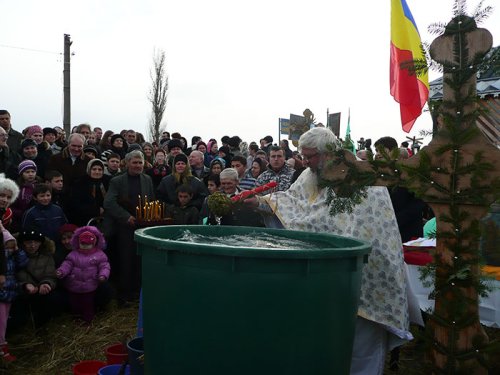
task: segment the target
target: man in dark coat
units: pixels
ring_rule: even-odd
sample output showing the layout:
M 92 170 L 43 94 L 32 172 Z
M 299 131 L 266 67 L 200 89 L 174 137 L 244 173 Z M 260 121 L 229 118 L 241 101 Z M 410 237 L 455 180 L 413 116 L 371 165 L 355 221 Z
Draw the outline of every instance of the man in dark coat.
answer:
M 67 187 L 71 187 L 76 181 L 86 175 L 86 171 L 87 165 L 90 160 L 83 152 L 83 148 L 86 140 L 82 134 L 74 133 L 69 136 L 68 141 L 68 145 L 61 153 L 51 156 L 46 169 L 49 170 L 56 170 L 63 174 L 64 183 Z
M 6 110 L 0 110 L 0 126 L 7 132 L 8 136 L 7 144 L 13 153 L 19 153 L 21 143 L 24 138 L 22 134 L 12 128 L 11 123 L 11 118 L 10 113 Z
M 154 201 L 154 188 L 151 178 L 143 173 L 144 167 L 144 156 L 141 151 L 135 150 L 128 153 L 125 157 L 127 172 L 117 176 L 111 179 L 108 191 L 104 200 L 104 214 L 103 231 L 110 244 L 108 251 L 111 265 L 117 286 L 118 303 L 123 304 L 138 298 L 141 282 L 141 265 L 140 258 L 136 253 L 136 245 L 134 241 L 134 232 L 137 227 L 136 209 L 139 205 L 139 195 L 144 203 L 146 196 L 149 201 Z

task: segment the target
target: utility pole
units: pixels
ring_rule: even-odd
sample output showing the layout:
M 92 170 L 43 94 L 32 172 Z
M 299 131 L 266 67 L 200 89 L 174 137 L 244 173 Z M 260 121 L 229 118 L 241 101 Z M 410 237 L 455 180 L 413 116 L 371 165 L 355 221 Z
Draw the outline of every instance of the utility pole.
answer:
M 70 47 L 72 43 L 69 34 L 64 34 L 64 57 L 63 80 L 63 95 L 64 99 L 63 120 L 63 125 L 66 136 L 69 136 L 71 129 L 71 108 L 70 85 Z

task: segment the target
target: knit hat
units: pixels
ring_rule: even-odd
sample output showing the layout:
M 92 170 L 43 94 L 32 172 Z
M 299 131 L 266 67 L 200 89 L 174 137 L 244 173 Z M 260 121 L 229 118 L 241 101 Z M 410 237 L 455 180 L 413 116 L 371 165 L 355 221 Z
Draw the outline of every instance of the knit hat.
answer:
M 28 139 L 24 139 L 21 144 L 21 149 L 23 149 L 30 146 L 34 146 L 37 147 L 37 143 L 32 139 L 30 138 L 26 138 Z
M 88 231 L 84 231 L 84 232 L 80 234 L 78 238 L 80 243 L 82 244 L 89 245 L 89 244 L 93 245 L 97 242 L 97 238 L 92 232 Z
M 88 162 L 86 170 L 87 174 L 90 175 L 91 168 L 97 164 L 102 167 L 103 171 L 104 171 L 105 167 L 104 163 L 102 160 L 98 159 L 93 159 Z
M 186 155 L 181 153 L 181 154 L 176 155 L 174 158 L 173 165 L 175 166 L 176 163 L 180 161 L 184 162 L 184 163 L 188 164 L 188 159 Z
M 68 224 L 63 224 L 59 229 L 59 234 L 61 235 L 65 233 L 72 233 L 76 231 L 77 228 L 78 230 L 78 226 L 74 224 L 66 223 Z
M 34 134 L 38 133 L 43 134 L 43 132 L 42 128 L 38 125 L 35 125 L 28 127 L 26 131 L 26 138 L 31 138 L 33 134 Z
M 110 144 L 113 145 L 114 141 L 117 139 L 123 139 L 121 140 L 125 143 L 126 141 L 124 137 L 119 134 L 115 134 L 111 137 Z
M 21 232 L 20 233 L 18 238 L 20 242 L 32 240 L 40 242 L 44 243 L 43 242 L 45 241 L 45 237 L 39 230 L 32 228 L 34 229 L 25 230 Z
M 178 139 L 174 138 L 175 139 L 171 139 L 168 143 L 168 148 L 170 152 L 172 149 L 177 147 L 178 148 L 182 149 L 183 147 L 183 146 L 182 142 Z
M 43 135 L 46 136 L 48 134 L 54 134 L 56 137 L 58 133 L 57 132 L 54 128 L 46 127 L 44 128 L 43 129 Z
M 83 148 L 83 152 L 93 152 L 96 158 L 97 157 L 99 156 L 99 153 L 96 147 L 92 145 L 87 145 Z
M 35 163 L 31 160 L 27 159 L 21 162 L 18 167 L 18 174 L 21 175 L 22 175 L 23 172 L 29 169 L 33 169 L 36 171 L 37 171 L 37 167 Z

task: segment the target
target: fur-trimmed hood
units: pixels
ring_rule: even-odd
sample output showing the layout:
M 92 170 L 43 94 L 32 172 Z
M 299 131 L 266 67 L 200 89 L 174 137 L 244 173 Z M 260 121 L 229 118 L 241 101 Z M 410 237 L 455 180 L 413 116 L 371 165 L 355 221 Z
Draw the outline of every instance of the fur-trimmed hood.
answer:
M 38 251 L 38 253 L 42 254 L 53 255 L 55 254 L 56 246 L 54 241 L 49 238 L 45 236 L 45 238 L 43 242 L 42 242 Z M 20 233 L 15 233 L 14 236 L 18 242 L 18 247 L 24 250 L 22 243 L 20 242 L 21 238 Z
M 97 240 L 95 247 L 96 248 L 104 251 L 106 247 L 106 242 L 103 234 L 94 226 L 84 226 L 77 229 L 76 230 L 73 235 L 71 239 L 71 245 L 73 250 L 75 250 L 79 249 L 79 237 L 83 232 L 88 231 L 92 233 L 96 236 Z

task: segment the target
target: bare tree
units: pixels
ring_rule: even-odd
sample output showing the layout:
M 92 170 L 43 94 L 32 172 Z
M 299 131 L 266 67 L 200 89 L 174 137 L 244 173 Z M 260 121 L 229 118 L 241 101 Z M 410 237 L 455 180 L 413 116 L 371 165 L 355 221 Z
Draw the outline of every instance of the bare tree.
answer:
M 148 95 L 148 99 L 151 104 L 151 108 L 152 110 L 149 122 L 148 131 L 152 139 L 157 142 L 159 141 L 161 132 L 165 126 L 161 125 L 167 102 L 168 80 L 168 75 L 166 74 L 165 59 L 165 52 L 162 50 L 155 50 L 153 54 L 153 67 L 150 73 L 151 81 L 152 84 Z

